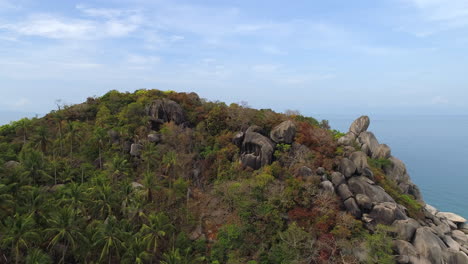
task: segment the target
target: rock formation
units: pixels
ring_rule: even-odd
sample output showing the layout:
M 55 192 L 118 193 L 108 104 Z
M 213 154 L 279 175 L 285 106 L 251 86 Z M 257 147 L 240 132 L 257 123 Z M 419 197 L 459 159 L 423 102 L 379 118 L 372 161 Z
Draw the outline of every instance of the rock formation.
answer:
M 292 144 L 294 138 L 296 133 L 296 127 L 293 121 L 287 120 L 278 125 L 271 130 L 270 137 L 274 142 L 279 143 Z
M 248 166 L 254 169 L 258 169 L 272 162 L 273 154 L 275 147 L 275 145 L 273 141 L 259 133 L 259 128 L 255 126 L 252 126 L 247 129 L 243 138 L 243 142 L 241 148 L 241 161 L 244 166 Z
M 372 132 L 367 131 L 371 120 L 366 116 L 362 116 L 352 123 L 348 133 L 339 139 L 338 143 L 344 147 L 354 148 L 359 147 L 362 151 L 346 152 L 339 162 L 339 172 L 331 172 L 331 180 L 337 194 L 343 200 L 343 207 L 352 215 L 361 219 L 370 229 L 377 224 L 391 225 L 396 235 L 393 249 L 397 255 L 396 259 L 398 263 L 442 263 L 446 264 L 459 263 L 468 264 L 468 225 L 465 218 L 449 212 L 440 212 L 435 208 L 423 202 L 419 189 L 410 179 L 404 163 L 397 158 L 392 156 L 390 147 L 385 144 L 380 144 Z M 382 168 L 387 180 L 394 183 L 400 189 L 403 194 L 411 195 L 423 205 L 424 219 L 414 219 L 408 216 L 407 208 L 399 204 L 380 186 L 373 180 L 374 176 L 368 163 L 368 159 L 387 160 L 386 164 Z
M 153 130 L 159 130 L 159 126 L 164 123 L 169 122 L 173 122 L 177 124 L 181 124 L 185 122 L 185 117 L 184 112 L 181 106 L 175 102 L 171 100 L 165 98 L 163 99 L 158 99 L 153 101 L 148 108 L 148 114 L 150 118 L 152 125 Z

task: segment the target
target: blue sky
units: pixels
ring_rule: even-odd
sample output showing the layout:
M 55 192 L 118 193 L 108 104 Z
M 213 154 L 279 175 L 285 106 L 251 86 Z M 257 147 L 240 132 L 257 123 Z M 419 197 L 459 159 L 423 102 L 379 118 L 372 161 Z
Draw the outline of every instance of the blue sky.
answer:
M 411 0 L 345 1 L 341 0 L 313 1 L 298 1 L 250 0 L 228 1 L 107 0 L 103 1 L 0 0 L 0 112 L 28 112 L 45 113 L 52 109 L 57 98 L 67 103 L 80 103 L 89 96 L 100 95 L 111 89 L 130 91 L 141 88 L 198 92 L 203 98 L 232 102 L 246 101 L 252 106 L 278 110 L 295 109 L 305 114 L 403 113 L 420 114 L 465 114 L 468 109 L 468 0 Z

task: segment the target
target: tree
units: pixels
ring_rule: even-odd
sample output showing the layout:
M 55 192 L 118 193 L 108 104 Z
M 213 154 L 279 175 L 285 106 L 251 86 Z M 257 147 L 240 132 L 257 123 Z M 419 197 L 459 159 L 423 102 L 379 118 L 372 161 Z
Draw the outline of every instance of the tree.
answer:
M 49 138 L 49 134 L 46 126 L 42 125 L 41 125 L 36 129 L 36 133 L 37 137 L 35 138 L 36 146 L 40 148 L 43 153 L 46 153 L 47 147 L 47 146 L 50 142 Z
M 35 248 L 28 250 L 28 254 L 25 260 L 25 264 L 51 264 L 53 263 L 51 257 L 45 253 L 40 249 L 36 248 Z
M 125 252 L 122 257 L 122 263 L 135 264 L 142 264 L 147 263 L 147 261 L 151 259 L 152 255 L 147 251 L 146 246 L 146 242 L 138 235 L 134 235 L 129 239 L 125 245 Z
M 9 193 L 10 187 L 4 184 L 0 184 L 0 221 L 4 221 L 5 217 L 11 214 L 15 205 L 15 201 L 13 196 Z
M 54 247 L 59 244 L 65 246 L 60 249 L 62 252 L 60 263 L 65 263 L 65 257 L 68 252 L 69 248 L 76 250 L 81 242 L 86 243 L 86 238 L 81 232 L 80 228 L 83 224 L 82 219 L 78 217 L 73 209 L 69 207 L 64 207 L 59 209 L 56 213 L 51 216 L 49 223 L 50 227 L 45 230 L 50 240 L 48 247 L 50 248 Z
M 151 251 L 155 255 L 158 249 L 160 243 L 162 239 L 166 236 L 168 232 L 172 231 L 173 227 L 171 223 L 169 218 L 162 212 L 156 214 L 154 213 L 150 213 L 147 218 L 147 223 L 143 224 L 140 230 L 142 234 L 143 239 L 147 245 L 147 249 Z
M 19 157 L 21 164 L 24 169 L 24 174 L 30 178 L 34 184 L 41 180 L 46 180 L 50 177 L 45 170 L 44 158 L 42 153 L 38 151 L 28 147 L 23 148 L 19 155 Z
M 103 168 L 102 159 L 102 148 L 103 148 L 106 137 L 106 133 L 104 129 L 102 128 L 96 127 L 93 134 L 93 139 L 96 143 L 98 147 L 99 157 L 99 164 L 101 170 Z
M 31 216 L 15 214 L 13 217 L 10 217 L 5 220 L 5 223 L 2 227 L 2 236 L 0 242 L 2 248 L 5 249 L 10 247 L 11 251 L 11 256 L 15 259 L 15 263 L 18 264 L 20 261 L 21 255 L 21 251 L 28 248 L 37 243 L 42 239 L 37 231 L 34 220 Z
M 127 235 L 125 232 L 120 229 L 118 220 L 113 216 L 109 216 L 104 222 L 100 222 L 97 227 L 92 239 L 95 242 L 92 244 L 100 250 L 99 262 L 102 262 L 107 257 L 109 264 L 112 263 L 113 256 L 118 258 L 116 259 L 120 259 L 121 252 L 124 248 L 124 242 Z

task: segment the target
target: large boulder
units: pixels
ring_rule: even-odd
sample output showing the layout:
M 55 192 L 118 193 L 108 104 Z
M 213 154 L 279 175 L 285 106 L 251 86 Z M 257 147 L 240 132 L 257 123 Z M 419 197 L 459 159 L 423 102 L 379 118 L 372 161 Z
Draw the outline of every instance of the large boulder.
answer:
M 467 255 L 457 250 L 452 249 L 448 249 L 446 253 L 446 263 L 451 264 L 468 264 L 468 259 Z
M 370 124 L 370 120 L 368 116 L 361 116 L 352 123 L 349 129 L 349 132 L 354 134 L 355 136 L 359 136 L 359 134 L 367 130 Z
M 356 137 L 357 136 L 350 132 L 345 135 L 339 138 L 338 141 L 337 141 L 339 145 L 350 146 L 352 146 L 354 144 Z
M 239 132 L 233 137 L 232 141 L 236 146 L 241 147 L 244 139 L 245 134 L 243 133 L 245 132 Z
M 331 175 L 331 180 L 334 185 L 334 186 L 338 186 L 343 183 L 345 183 L 345 179 L 343 175 L 339 172 L 332 172 Z
M 20 164 L 19 162 L 11 160 L 12 161 L 8 161 L 4 163 L 4 167 L 7 169 L 13 169 L 17 168 Z
M 393 156 L 389 158 L 390 164 L 390 165 L 384 167 L 384 171 L 387 177 L 392 180 L 398 183 L 406 181 L 409 181 L 409 175 L 407 174 L 407 170 L 405 165 L 402 161 L 397 158 Z
M 349 198 L 353 196 L 352 192 L 349 189 L 348 185 L 346 184 L 342 184 L 338 186 L 337 191 L 338 195 L 340 196 L 343 201 L 348 199 Z
M 435 215 L 439 217 L 439 218 L 443 218 L 453 222 L 456 223 L 465 223 L 467 220 L 461 216 L 458 215 L 450 212 L 440 212 Z
M 344 201 L 344 205 L 347 211 L 348 212 L 352 215 L 357 218 L 360 218 L 362 215 L 361 211 L 358 206 L 354 198 L 352 197 L 351 197 Z
M 293 121 L 289 120 L 288 120 L 281 123 L 275 127 L 271 130 L 270 137 L 274 142 L 279 143 L 283 143 L 290 144 L 293 142 L 296 132 L 296 126 Z
M 257 127 L 250 127 L 246 132 L 244 138 L 241 149 L 241 156 L 240 158 L 243 165 L 250 167 L 253 169 L 258 169 L 266 165 L 271 164 L 275 145 L 270 139 L 255 131 L 258 131 Z
M 185 117 L 184 112 L 181 106 L 177 103 L 169 99 L 164 98 L 155 100 L 149 105 L 148 110 L 148 114 L 150 118 L 152 124 L 152 128 L 158 130 L 160 125 L 167 122 L 173 122 L 177 124 L 181 124 L 185 122 Z
M 148 134 L 147 138 L 149 142 L 153 143 L 157 143 L 161 142 L 161 135 L 158 133 L 151 133 L 149 134 Z
M 390 202 L 395 203 L 394 199 L 388 194 L 387 194 L 383 188 L 377 185 L 371 180 L 367 178 L 362 176 L 354 177 L 348 180 L 348 185 L 350 189 L 355 195 L 359 194 L 363 194 L 367 196 L 377 203 L 386 202 Z
M 415 184 L 411 182 L 410 177 L 407 172 L 405 164 L 402 161 L 395 157 L 391 156 L 389 159 L 390 165 L 384 167 L 384 171 L 387 177 L 397 183 L 397 184 L 403 192 L 403 193 L 412 195 L 418 200 L 423 200 L 419 188 Z
M 330 193 L 334 193 L 335 191 L 333 185 L 330 181 L 324 181 L 320 183 L 320 187 L 326 192 Z
M 130 150 L 130 154 L 133 156 L 137 156 L 137 157 L 141 155 L 141 151 L 143 150 L 143 145 L 136 143 L 132 144 L 131 145 Z
M 372 157 L 373 155 L 376 151 L 380 144 L 379 143 L 375 136 L 372 132 L 365 131 L 360 134 L 357 139 L 362 149 L 368 156 Z
M 403 240 L 396 240 L 394 241 L 393 242 L 393 250 L 396 252 L 400 255 L 411 256 L 418 256 L 418 253 L 416 249 L 410 242 Z
M 347 158 L 342 158 L 340 162 L 340 169 L 342 174 L 347 178 L 348 178 L 354 175 L 357 169 L 355 164 L 350 160 Z
M 390 202 L 382 202 L 384 203 L 379 203 L 374 206 L 370 214 L 368 215 L 374 220 L 376 224 L 381 224 L 390 225 L 396 220 L 403 220 L 407 219 L 407 217 L 405 213 L 397 204 Z
M 468 236 L 461 231 L 459 230 L 453 230 L 451 234 L 452 238 L 460 244 L 466 246 L 468 246 Z
M 409 218 L 405 220 L 398 220 L 394 221 L 392 225 L 399 238 L 406 241 L 412 241 L 412 239 L 416 230 L 420 227 L 420 225 L 415 219 Z
M 373 204 L 371 200 L 367 195 L 363 194 L 357 194 L 355 197 L 355 199 L 360 208 L 365 211 L 370 211 L 372 208 Z
M 360 151 L 355 151 L 357 152 L 353 152 L 349 157 L 349 161 L 350 160 L 355 164 L 356 170 L 358 174 L 362 174 L 363 173 L 365 169 L 369 167 L 367 160 L 367 156 L 364 152 Z
M 372 158 L 377 159 L 386 159 L 390 157 L 391 155 L 391 150 L 389 146 L 385 144 L 380 144 L 372 154 Z
M 429 227 L 419 227 L 416 231 L 414 239 L 413 244 L 420 255 L 421 255 L 428 259 L 431 263 L 436 264 L 441 264 L 445 263 L 444 258 L 444 252 L 447 248 L 442 240 L 436 235 L 432 231 Z

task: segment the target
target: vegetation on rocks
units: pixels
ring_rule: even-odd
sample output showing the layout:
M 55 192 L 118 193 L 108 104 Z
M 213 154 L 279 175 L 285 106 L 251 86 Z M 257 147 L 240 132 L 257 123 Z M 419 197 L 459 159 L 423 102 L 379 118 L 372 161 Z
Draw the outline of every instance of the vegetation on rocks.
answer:
M 244 105 L 205 101 L 192 93 L 165 92 L 157 90 L 139 90 L 133 93 L 110 92 L 77 105 L 64 105 L 41 118 L 23 119 L 0 127 L 0 263 L 264 263 L 392 263 L 391 241 L 385 228 L 381 227 L 372 232 L 359 220 L 347 213 L 338 195 L 320 189 L 320 176 L 301 175 L 300 170 L 305 166 L 313 171 L 320 167 L 325 171 L 324 178 L 329 180 L 331 171 L 338 171 L 339 161 L 346 150 L 336 142 L 345 134 L 330 130 L 328 123 L 292 112 L 283 115 L 267 109 L 255 110 Z M 236 134 L 256 125 L 253 136 L 265 135 L 286 119 L 293 121 L 297 127 L 294 144 L 278 143 L 272 156 L 272 163 L 255 170 L 239 162 L 242 149 L 249 155 L 260 155 L 258 147 L 235 141 Z M 421 207 L 410 197 L 402 193 L 383 173 L 384 160 L 370 160 L 375 179 L 394 199 L 408 208 L 410 215 L 419 216 Z

